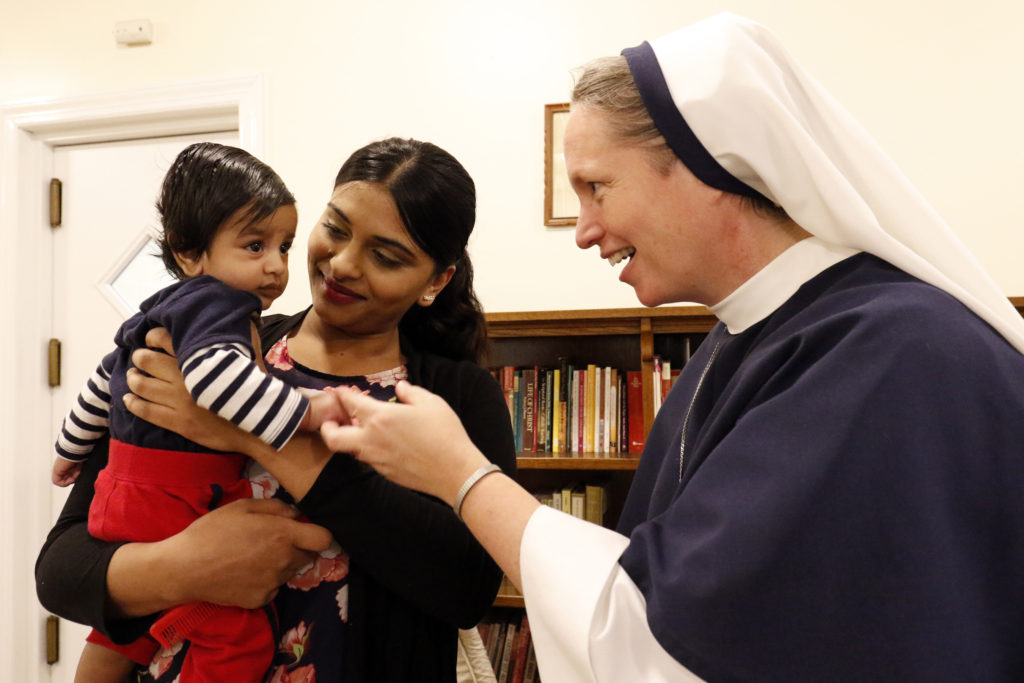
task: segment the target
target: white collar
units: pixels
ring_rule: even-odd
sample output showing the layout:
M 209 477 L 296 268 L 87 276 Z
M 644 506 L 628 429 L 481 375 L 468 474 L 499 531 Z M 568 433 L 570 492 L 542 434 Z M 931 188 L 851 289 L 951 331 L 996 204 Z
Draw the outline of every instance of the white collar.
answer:
M 828 268 L 859 252 L 854 249 L 829 244 L 818 238 L 811 236 L 798 242 L 786 250 L 716 305 L 709 309 L 726 325 L 730 334 L 738 334 L 770 315 L 784 303 L 805 283 Z

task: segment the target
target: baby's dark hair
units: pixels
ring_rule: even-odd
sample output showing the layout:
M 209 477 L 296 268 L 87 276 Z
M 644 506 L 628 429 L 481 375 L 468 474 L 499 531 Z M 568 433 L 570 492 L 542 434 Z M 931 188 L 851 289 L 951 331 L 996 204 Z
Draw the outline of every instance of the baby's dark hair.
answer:
M 242 149 L 210 142 L 191 144 L 179 154 L 166 174 L 156 205 L 162 222 L 161 257 L 168 271 L 179 280 L 186 276 L 175 259 L 174 253 L 198 256 L 207 251 L 221 225 L 237 211 L 246 207 L 245 216 L 253 223 L 271 215 L 281 207 L 295 205 L 295 198 L 273 169 Z

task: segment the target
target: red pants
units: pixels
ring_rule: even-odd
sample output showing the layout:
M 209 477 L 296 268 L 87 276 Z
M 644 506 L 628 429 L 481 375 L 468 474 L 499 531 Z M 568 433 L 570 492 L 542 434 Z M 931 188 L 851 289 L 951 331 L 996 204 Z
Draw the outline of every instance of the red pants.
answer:
M 251 496 L 250 483 L 240 477 L 245 455 L 180 452 L 137 447 L 111 439 L 108 465 L 98 476 L 89 516 L 89 531 L 95 537 L 109 541 L 155 542 L 178 533 L 203 514 L 225 503 Z M 169 647 L 185 639 L 190 641 L 181 676 L 182 683 L 194 681 L 262 681 L 270 665 L 275 648 L 272 629 L 264 611 L 223 606 L 202 602 L 178 606 L 165 612 L 150 629 L 150 636 L 125 646 L 116 645 L 95 631 L 88 640 L 111 648 L 138 663 L 147 665 L 160 646 Z

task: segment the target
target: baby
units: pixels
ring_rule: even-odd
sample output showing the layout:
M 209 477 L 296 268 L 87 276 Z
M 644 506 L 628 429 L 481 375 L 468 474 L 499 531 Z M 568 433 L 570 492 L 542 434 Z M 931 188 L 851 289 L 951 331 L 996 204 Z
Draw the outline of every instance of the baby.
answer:
M 89 517 L 89 533 L 104 540 L 151 542 L 175 535 L 200 515 L 229 501 L 251 496 L 250 484 L 241 475 L 244 455 L 215 452 L 131 415 L 122 404 L 133 350 L 144 346 L 147 331 L 160 326 L 169 330 L 186 385 L 196 402 L 280 450 L 298 429 L 316 430 L 324 420 L 340 418 L 338 402 L 327 393 L 308 395 L 265 373 L 256 330 L 260 314 L 283 292 L 288 280 L 287 256 L 298 224 L 294 198 L 274 170 L 239 148 L 200 142 L 182 150 L 165 176 L 157 205 L 163 226 L 162 258 L 169 271 L 180 281 L 159 291 L 141 305 L 141 311 L 124 323 L 115 336 L 116 348 L 101 361 L 66 419 L 58 436 L 52 478 L 59 487 L 73 483 L 96 443 L 110 436 L 108 464 L 98 477 Z M 91 633 L 78 670 L 79 681 L 123 681 L 136 663 L 147 665 L 161 645 L 169 649 L 188 639 L 188 654 L 182 670 L 182 681 L 262 681 L 275 649 L 271 627 L 264 612 L 197 602 L 167 610 L 144 637 L 128 645 L 116 645 L 97 631 Z

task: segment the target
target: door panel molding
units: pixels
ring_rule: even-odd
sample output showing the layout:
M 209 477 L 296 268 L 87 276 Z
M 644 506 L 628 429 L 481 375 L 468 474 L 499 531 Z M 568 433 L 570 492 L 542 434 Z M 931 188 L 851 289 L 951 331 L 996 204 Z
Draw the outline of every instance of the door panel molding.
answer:
M 46 615 L 35 597 L 33 568 L 36 555 L 50 526 L 52 423 L 45 348 L 51 336 L 53 303 L 52 240 L 47 212 L 53 148 L 62 145 L 112 141 L 238 129 L 240 145 L 257 156 L 263 156 L 265 107 L 262 77 L 251 75 L 129 91 L 59 98 L 43 98 L 0 106 L 0 239 L 0 292 L 4 293 L 5 309 L 0 344 L 3 378 L 0 382 L 0 446 L 5 472 L 0 484 L 0 535 L 9 550 L 0 563 L 0 595 L 12 596 L 10 601 L 0 601 L 0 680 L 44 681 L 50 678 L 45 656 Z M 73 672 L 74 663 L 61 663 Z

